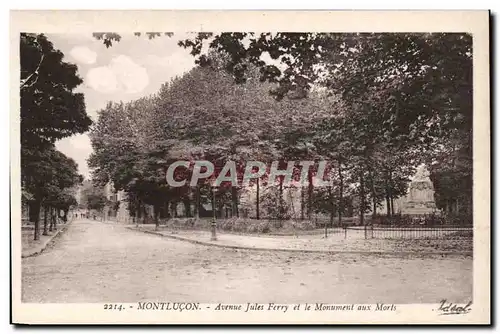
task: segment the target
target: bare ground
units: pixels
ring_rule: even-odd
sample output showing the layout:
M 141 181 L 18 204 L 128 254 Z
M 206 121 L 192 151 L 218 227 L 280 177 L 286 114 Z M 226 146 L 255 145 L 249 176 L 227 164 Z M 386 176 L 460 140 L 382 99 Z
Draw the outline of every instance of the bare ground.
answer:
M 373 238 L 365 239 L 364 230 L 349 230 L 346 236 L 343 230 L 329 231 L 327 239 L 320 233 L 294 235 L 247 235 L 223 232 L 218 232 L 216 244 L 221 245 L 248 248 L 259 248 L 319 251 L 340 252 L 373 252 L 406 253 L 410 252 L 421 253 L 429 253 L 450 252 L 472 254 L 472 238 L 436 238 L 426 239 L 425 230 L 420 239 L 412 239 L 407 236 L 389 239 Z M 156 230 L 154 225 L 129 225 L 130 228 L 135 228 L 146 231 L 153 231 L 162 235 L 185 238 L 201 242 L 206 242 L 210 240 L 210 232 L 195 230 L 178 230 L 162 227 Z
M 40 231 L 39 239 L 34 241 L 34 229 L 22 229 L 21 234 L 21 238 L 22 252 L 23 256 L 27 255 L 30 256 L 35 253 L 42 251 L 49 242 L 53 242 L 52 238 L 53 239 L 60 229 L 67 227 L 63 224 L 59 224 L 56 229 L 52 231 L 48 231 L 48 235 L 43 235 L 43 230 Z
M 435 303 L 444 298 L 458 302 L 466 302 L 472 298 L 472 258 L 461 256 L 431 256 L 422 257 L 339 254 L 335 255 L 225 249 L 198 245 L 128 230 L 122 226 L 86 220 L 74 221 L 52 247 L 36 257 L 22 259 L 22 302 L 134 302 L 138 301 L 207 302 L 224 302 L 228 303 L 265 302 L 297 303 L 302 302 L 343 303 Z

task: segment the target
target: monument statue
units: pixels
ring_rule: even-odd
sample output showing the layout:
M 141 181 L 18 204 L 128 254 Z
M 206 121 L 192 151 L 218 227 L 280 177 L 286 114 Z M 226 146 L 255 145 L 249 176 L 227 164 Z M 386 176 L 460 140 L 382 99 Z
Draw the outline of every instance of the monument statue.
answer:
M 413 180 L 416 181 L 425 181 L 430 180 L 429 176 L 430 174 L 427 170 L 425 166 L 425 165 L 421 164 L 423 165 L 418 166 Z
M 429 176 L 430 174 L 424 165 L 420 165 L 417 170 L 409 186 L 409 190 L 404 210 L 403 210 L 405 214 L 415 214 L 419 215 L 426 214 L 430 214 L 436 212 L 436 206 L 434 196 L 434 186 Z

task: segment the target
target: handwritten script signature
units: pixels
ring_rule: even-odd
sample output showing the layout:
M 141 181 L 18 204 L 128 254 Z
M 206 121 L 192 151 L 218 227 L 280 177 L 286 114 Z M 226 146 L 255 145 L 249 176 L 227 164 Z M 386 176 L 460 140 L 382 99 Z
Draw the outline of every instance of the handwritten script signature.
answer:
M 462 305 L 450 302 L 449 302 L 445 299 L 444 299 L 440 301 L 440 305 L 438 309 L 436 310 L 442 315 L 468 314 L 471 310 L 472 301 L 469 301 L 466 305 L 462 304 Z

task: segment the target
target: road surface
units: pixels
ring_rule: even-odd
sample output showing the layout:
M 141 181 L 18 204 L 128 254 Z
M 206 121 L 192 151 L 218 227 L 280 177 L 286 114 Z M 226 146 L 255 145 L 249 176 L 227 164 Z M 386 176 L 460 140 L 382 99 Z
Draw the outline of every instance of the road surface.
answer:
M 290 303 L 316 302 L 323 303 L 436 303 L 445 298 L 456 303 L 470 301 L 472 294 L 472 258 L 460 256 L 411 257 L 341 254 L 336 255 L 303 253 L 237 250 L 203 246 L 134 231 L 115 223 L 105 223 L 88 220 L 77 220 L 72 223 L 53 245 L 39 256 L 22 259 L 22 302 L 57 303 L 164 301 L 178 302 L 225 303 L 269 302 Z

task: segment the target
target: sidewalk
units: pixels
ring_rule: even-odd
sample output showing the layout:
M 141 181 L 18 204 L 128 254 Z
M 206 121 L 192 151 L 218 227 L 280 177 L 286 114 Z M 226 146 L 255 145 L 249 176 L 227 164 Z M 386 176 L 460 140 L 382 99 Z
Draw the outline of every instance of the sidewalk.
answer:
M 403 255 L 407 254 L 428 255 L 472 255 L 472 243 L 466 240 L 456 240 L 436 239 L 432 240 L 390 239 L 365 239 L 363 231 L 356 233 L 350 230 L 347 239 L 343 233 L 330 234 L 327 238 L 322 235 L 274 236 L 261 235 L 257 236 L 242 235 L 217 232 L 217 241 L 211 241 L 211 233 L 207 231 L 171 230 L 160 227 L 157 232 L 154 225 L 144 225 L 137 227 L 133 225 L 126 225 L 127 228 L 166 237 L 209 246 L 243 249 L 300 252 L 325 253 L 373 253 Z
M 42 231 L 40 231 L 40 239 L 36 241 L 33 239 L 34 229 L 22 230 L 22 253 L 21 257 L 24 258 L 34 256 L 42 253 L 52 240 L 65 230 L 71 222 L 69 221 L 66 223 L 61 223 L 57 224 L 57 230 L 55 231 L 49 232 L 49 235 L 42 235 Z

